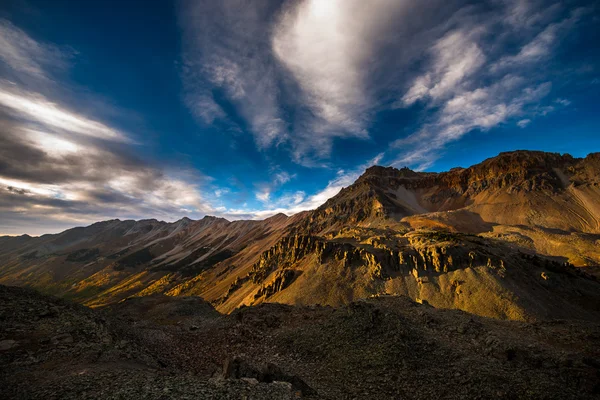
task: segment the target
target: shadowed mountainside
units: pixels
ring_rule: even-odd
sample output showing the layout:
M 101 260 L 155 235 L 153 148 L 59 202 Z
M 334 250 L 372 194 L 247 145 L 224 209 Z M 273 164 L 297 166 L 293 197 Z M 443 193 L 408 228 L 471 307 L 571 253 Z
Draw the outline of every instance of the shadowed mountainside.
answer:
M 495 320 L 471 315 L 457 310 L 442 310 L 416 303 L 403 296 L 382 296 L 354 302 L 340 308 L 270 304 L 242 308 L 229 315 L 221 315 L 201 299 L 159 295 L 130 299 L 107 308 L 93 310 L 64 300 L 41 295 L 30 289 L 0 286 L 0 398 L 13 399 L 121 399 L 125 398 L 168 399 L 196 398 L 207 399 L 399 399 L 458 399 L 471 398 L 526 399 L 593 399 L 600 395 L 600 326 L 595 322 L 561 320 L 531 323 Z

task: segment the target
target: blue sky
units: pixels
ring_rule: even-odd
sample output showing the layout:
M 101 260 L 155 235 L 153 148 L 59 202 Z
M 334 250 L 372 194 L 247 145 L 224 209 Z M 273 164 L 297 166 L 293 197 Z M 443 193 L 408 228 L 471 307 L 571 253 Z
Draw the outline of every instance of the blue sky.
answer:
M 462 0 L 396 1 L 377 0 L 229 1 L 39 1 L 7 0 L 0 8 L 0 234 L 41 234 L 111 218 L 154 218 L 173 221 L 186 215 L 194 219 L 210 213 L 230 219 L 257 218 L 315 208 L 374 163 L 431 171 L 441 171 L 477 163 L 502 151 L 530 149 L 567 153 L 581 157 L 600 149 L 600 76 L 599 3 L 595 1 L 511 0 L 466 1 Z

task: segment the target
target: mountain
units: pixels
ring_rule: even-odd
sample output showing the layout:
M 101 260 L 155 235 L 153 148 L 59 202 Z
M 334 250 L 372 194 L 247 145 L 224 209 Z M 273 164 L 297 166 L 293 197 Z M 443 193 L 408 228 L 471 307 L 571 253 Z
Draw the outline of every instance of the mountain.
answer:
M 596 322 L 569 320 L 528 323 L 488 319 L 455 310 L 443 310 L 416 303 L 402 296 L 382 296 L 353 302 L 339 308 L 269 304 L 242 308 L 223 316 L 198 297 L 174 297 L 155 295 L 130 299 L 99 310 L 92 310 L 65 300 L 42 295 L 30 289 L 0 286 L 0 399 L 282 399 L 454 399 L 477 398 L 518 399 L 595 399 L 600 392 L 600 325 Z
M 438 174 L 375 166 L 318 208 L 289 217 L 280 214 L 262 221 L 230 221 L 213 217 L 167 223 L 154 220 L 132 221 L 108 221 L 37 238 L 28 237 L 0 238 L 0 283 L 33 287 L 95 307 L 113 303 L 129 297 L 162 293 L 172 296 L 201 296 L 222 312 L 231 312 L 241 305 L 256 305 L 267 302 L 342 306 L 360 298 L 385 294 L 400 295 L 441 308 L 455 308 L 494 318 L 525 320 L 553 318 L 600 319 L 600 284 L 594 275 L 600 262 L 600 152 L 581 159 L 554 153 L 518 151 L 501 154 L 469 168 L 457 168 Z
M 180 280 L 190 279 L 250 245 L 259 252 L 270 247 L 281 233 L 294 219 L 280 214 L 262 221 L 231 221 L 208 216 L 195 222 L 187 218 L 171 223 L 154 220 L 128 221 L 114 220 L 96 223 L 87 227 L 70 229 L 57 235 L 45 235 L 38 238 L 24 237 L 5 238 L 0 243 L 0 257 L 2 265 L 0 272 L 2 282 L 39 288 L 47 292 L 82 300 L 92 306 L 116 301 L 133 294 L 151 293 L 169 285 L 170 277 L 175 276 Z

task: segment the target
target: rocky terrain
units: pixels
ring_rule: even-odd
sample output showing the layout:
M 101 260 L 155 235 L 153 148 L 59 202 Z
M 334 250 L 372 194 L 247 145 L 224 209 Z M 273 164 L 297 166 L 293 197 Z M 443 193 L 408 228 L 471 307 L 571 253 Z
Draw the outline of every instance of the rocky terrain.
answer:
M 444 310 L 417 303 L 404 296 L 380 296 L 357 301 L 341 307 L 270 304 L 241 308 L 228 315 L 220 314 L 209 304 L 198 298 L 157 295 L 129 299 L 111 306 L 93 310 L 69 301 L 40 294 L 30 289 L 0 286 L 0 399 L 111 399 L 134 398 L 157 399 L 427 399 L 497 398 L 502 399 L 591 399 L 600 397 L 600 324 L 596 322 L 561 320 L 531 323 L 495 320 L 455 310 Z
M 375 166 L 368 169 L 360 178 L 317 209 L 289 217 L 280 214 L 262 221 L 230 221 L 209 216 L 195 222 L 186 218 L 171 224 L 154 220 L 132 221 L 107 221 L 53 235 L 0 238 L 0 283 L 31 287 L 94 307 L 118 303 L 123 299 L 160 293 L 172 296 L 200 296 L 221 312 L 230 313 L 239 307 L 273 302 L 296 305 L 346 305 L 368 296 L 401 295 L 438 308 L 460 309 L 480 316 L 525 321 L 565 318 L 592 320 L 600 319 L 600 285 L 598 278 L 600 258 L 600 152 L 581 159 L 554 153 L 518 151 L 501 154 L 469 168 L 457 168 L 439 174 Z

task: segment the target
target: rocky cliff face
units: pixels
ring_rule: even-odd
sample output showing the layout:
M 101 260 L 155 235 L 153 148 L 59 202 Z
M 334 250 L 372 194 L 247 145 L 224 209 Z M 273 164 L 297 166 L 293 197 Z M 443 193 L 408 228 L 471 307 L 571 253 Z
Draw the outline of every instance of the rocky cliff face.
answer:
M 246 275 L 234 281 L 225 295 L 215 303 L 226 309 L 233 293 L 246 287 L 249 291 L 242 303 L 249 305 L 267 301 L 332 304 L 345 303 L 359 297 L 389 293 L 407 295 L 418 301 L 423 301 L 438 307 L 459 308 L 482 315 L 500 318 L 525 319 L 577 316 L 584 318 L 598 318 L 596 307 L 600 307 L 600 282 L 568 263 L 540 257 L 532 253 L 525 253 L 499 242 L 477 236 L 430 231 L 399 234 L 393 231 L 364 228 L 356 230 L 344 230 L 329 238 L 297 235 L 285 237 L 268 250 L 264 252 Z M 331 297 L 331 288 L 337 288 L 336 294 Z
M 573 254 L 568 260 L 580 265 L 596 239 L 591 238 L 574 241 L 568 237 L 573 231 L 594 235 L 600 234 L 600 168 L 597 154 L 591 154 L 584 159 L 552 153 L 519 151 L 501 154 L 469 168 L 459 168 L 443 173 L 421 173 L 403 169 L 371 167 L 353 184 L 310 214 L 298 231 L 321 235 L 340 229 L 345 226 L 390 227 L 397 230 L 403 227 L 439 229 L 472 233 L 496 232 L 508 226 L 533 242 L 537 248 L 544 248 L 546 254 L 554 256 Z M 599 254 L 593 251 L 591 259 L 583 264 L 592 265 L 600 262 Z M 540 229 L 539 234 L 529 234 L 520 227 Z M 555 249 L 547 244 L 559 242 L 565 245 Z

